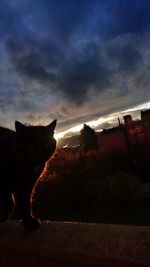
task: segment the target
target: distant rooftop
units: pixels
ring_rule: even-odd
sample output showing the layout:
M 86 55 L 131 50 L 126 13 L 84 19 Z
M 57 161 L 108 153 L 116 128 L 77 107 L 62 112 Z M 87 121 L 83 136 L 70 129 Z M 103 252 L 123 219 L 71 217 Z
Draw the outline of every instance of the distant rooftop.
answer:
M 141 117 L 146 115 L 150 115 L 150 109 L 146 110 L 141 111 Z
M 108 134 L 117 132 L 121 129 L 119 128 L 121 127 L 119 126 L 124 127 L 122 124 L 120 126 L 119 125 L 118 126 L 107 129 L 103 129 L 103 131 L 102 131 L 97 135 L 101 135 Z

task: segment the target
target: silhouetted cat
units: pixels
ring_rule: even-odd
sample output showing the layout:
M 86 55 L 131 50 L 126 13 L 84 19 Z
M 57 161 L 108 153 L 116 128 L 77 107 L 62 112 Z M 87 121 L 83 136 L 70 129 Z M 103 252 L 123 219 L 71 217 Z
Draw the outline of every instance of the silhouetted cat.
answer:
M 26 228 L 31 230 L 37 228 L 39 225 L 39 221 L 32 216 L 31 207 L 30 203 L 32 190 L 45 165 L 46 161 L 51 157 L 55 150 L 56 146 L 56 141 L 53 136 L 56 123 L 56 119 L 52 123 L 47 126 L 26 126 L 16 120 L 15 125 L 16 132 L 9 129 L 4 128 L 0 127 L 0 196 L 1 222 L 6 221 L 11 212 L 14 205 L 14 200 L 18 204 L 19 208 L 20 216 L 25 227 Z

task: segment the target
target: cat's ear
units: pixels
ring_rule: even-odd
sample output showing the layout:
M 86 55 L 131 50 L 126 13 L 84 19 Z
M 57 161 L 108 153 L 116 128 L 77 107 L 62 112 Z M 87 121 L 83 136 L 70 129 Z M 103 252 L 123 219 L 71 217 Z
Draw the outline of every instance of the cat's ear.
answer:
M 46 126 L 46 127 L 48 130 L 48 131 L 53 133 L 55 129 L 57 121 L 58 120 L 54 120 L 53 122 Z
M 17 132 L 25 128 L 25 125 L 19 122 L 20 121 L 15 121 L 15 126 L 16 132 Z

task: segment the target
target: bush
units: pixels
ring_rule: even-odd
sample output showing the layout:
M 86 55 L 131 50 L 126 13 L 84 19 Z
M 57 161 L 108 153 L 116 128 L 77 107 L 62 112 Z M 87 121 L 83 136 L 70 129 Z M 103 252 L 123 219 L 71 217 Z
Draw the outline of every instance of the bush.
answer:
M 45 171 L 41 177 L 33 195 L 33 209 L 35 214 L 46 219 L 50 217 L 52 211 L 59 209 L 59 212 L 65 210 L 71 210 L 72 212 L 75 210 L 91 210 L 108 208 L 110 209 L 134 207 L 135 205 L 139 204 L 143 197 L 143 194 L 141 185 L 137 178 L 132 174 L 126 171 L 112 168 L 112 156 L 101 157 L 98 152 L 91 152 L 81 156 L 80 153 L 69 152 L 68 154 L 63 151 L 57 151 L 53 158 L 48 163 Z
M 141 184 L 137 178 L 130 173 L 120 171 L 116 171 L 110 175 L 109 176 L 107 179 L 108 181 L 108 187 L 109 193 L 108 195 L 109 205 L 111 205 L 115 207 L 128 208 L 132 206 L 136 206 L 140 203 L 144 196 L 144 193 Z

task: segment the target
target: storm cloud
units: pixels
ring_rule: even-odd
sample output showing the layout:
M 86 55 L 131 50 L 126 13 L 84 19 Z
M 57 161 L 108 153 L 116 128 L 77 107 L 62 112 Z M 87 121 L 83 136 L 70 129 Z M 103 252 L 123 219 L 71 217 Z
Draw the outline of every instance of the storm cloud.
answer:
M 114 1 L 110 0 L 104 1 L 75 1 L 71 0 L 53 1 L 42 1 L 38 0 L 26 1 L 12 0 L 11 2 L 6 0 L 0 2 L 0 34 L 1 38 L 0 49 L 1 60 L 0 67 L 2 77 L 0 80 L 0 104 L 1 114 L 3 114 L 1 124 L 11 125 L 8 119 L 24 117 L 24 120 L 30 120 L 34 122 L 44 123 L 53 118 L 57 117 L 59 121 L 59 129 L 64 129 L 96 117 L 136 105 L 150 99 L 150 93 L 149 89 L 150 81 L 149 75 L 150 69 L 150 53 L 149 48 L 150 34 L 150 5 L 149 1 Z M 7 124 L 4 118 L 7 116 Z

